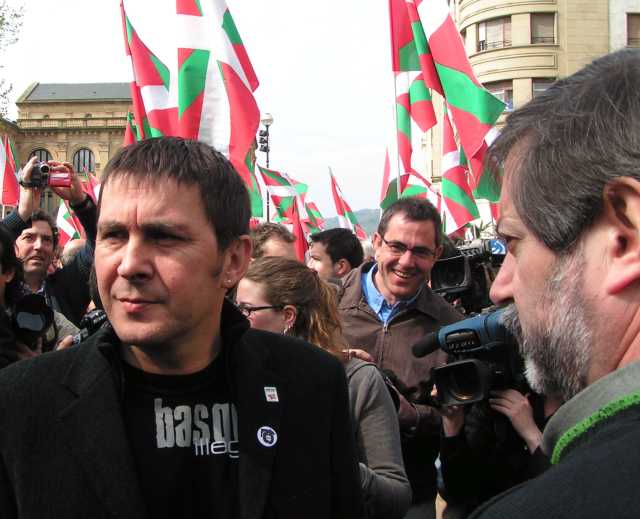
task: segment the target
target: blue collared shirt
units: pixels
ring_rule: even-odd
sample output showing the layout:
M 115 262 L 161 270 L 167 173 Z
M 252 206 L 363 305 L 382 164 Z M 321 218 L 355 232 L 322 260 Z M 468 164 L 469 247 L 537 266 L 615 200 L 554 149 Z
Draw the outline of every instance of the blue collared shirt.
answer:
M 363 272 L 361 276 L 361 283 L 363 295 L 366 302 L 374 311 L 382 323 L 386 325 L 396 314 L 403 310 L 414 307 L 418 297 L 422 291 L 422 287 L 410 300 L 399 300 L 395 305 L 390 305 L 374 284 L 374 276 L 378 269 L 376 264 L 367 272 Z

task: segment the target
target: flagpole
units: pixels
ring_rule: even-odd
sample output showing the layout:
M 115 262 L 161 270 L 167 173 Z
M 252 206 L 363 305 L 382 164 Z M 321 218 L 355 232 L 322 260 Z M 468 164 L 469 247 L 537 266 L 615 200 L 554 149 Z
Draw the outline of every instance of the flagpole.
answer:
M 400 199 L 401 181 L 400 183 L 401 169 L 398 140 L 397 106 L 397 76 L 394 65 L 394 48 L 392 43 L 391 48 L 391 65 L 393 84 L 393 113 L 392 113 L 394 125 L 393 129 L 395 146 L 394 147 L 396 162 L 396 199 Z M 392 18 L 391 12 L 392 10 L 391 0 L 389 0 L 388 5 L 389 24 L 388 22 L 390 41 L 393 41 Z M 390 168 L 391 166 L 391 157 L 390 159 Z

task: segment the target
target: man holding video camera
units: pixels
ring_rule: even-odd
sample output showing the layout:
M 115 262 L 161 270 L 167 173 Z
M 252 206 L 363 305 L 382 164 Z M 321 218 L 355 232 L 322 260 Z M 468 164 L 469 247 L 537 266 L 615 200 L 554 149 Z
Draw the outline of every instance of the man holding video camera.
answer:
M 504 166 L 499 232 L 508 245 L 508 253 L 490 292 L 494 302 L 508 305 L 506 324 L 519 340 L 529 382 L 538 393 L 557 396 L 565 401 L 543 430 L 542 447 L 554 465 L 542 475 L 484 504 L 473 517 L 490 518 L 590 517 L 637 517 L 640 509 L 640 450 L 640 217 L 640 50 L 626 49 L 601 58 L 571 76 L 561 79 L 528 104 L 510 115 L 506 126 L 490 150 L 492 163 Z
M 397 387 L 407 390 L 401 392 L 407 395 L 421 383 L 430 379 L 431 368 L 445 362 L 446 356 L 441 352 L 434 352 L 419 360 L 412 355 L 411 346 L 425 335 L 461 318 L 460 314 L 428 287 L 431 270 L 442 252 L 441 220 L 437 210 L 426 200 L 409 198 L 398 200 L 385 210 L 373 239 L 376 261 L 362 265 L 345 276 L 339 295 L 339 309 L 345 337 L 353 348 L 366 352 L 379 368 L 392 372 Z M 398 416 L 403 437 L 402 446 L 404 462 L 413 492 L 413 505 L 407 517 L 433 518 L 435 513 L 436 475 L 434 463 L 438 450 L 439 417 L 430 407 L 412 404 L 400 393 Z
M 83 226 L 87 237 L 87 243 L 68 264 L 48 275 L 48 271 L 53 261 L 58 238 L 55 222 L 52 217 L 40 209 L 40 202 L 43 190 L 48 185 L 42 181 L 43 176 L 39 169 L 40 164 L 33 156 L 22 169 L 20 182 L 21 186 L 18 209 L 6 217 L 3 222 L 16 237 L 16 252 L 23 265 L 25 293 L 31 292 L 43 295 L 52 309 L 62 314 L 74 324 L 78 325 L 90 301 L 89 284 L 89 277 L 93 263 L 93 252 L 96 234 L 96 207 L 92 199 L 84 191 L 80 180 L 69 163 L 50 161 L 43 166 L 50 179 L 54 174 L 60 182 L 60 176 L 66 176 L 66 180 L 56 186 L 50 185 L 50 189 L 63 199 L 67 200 Z

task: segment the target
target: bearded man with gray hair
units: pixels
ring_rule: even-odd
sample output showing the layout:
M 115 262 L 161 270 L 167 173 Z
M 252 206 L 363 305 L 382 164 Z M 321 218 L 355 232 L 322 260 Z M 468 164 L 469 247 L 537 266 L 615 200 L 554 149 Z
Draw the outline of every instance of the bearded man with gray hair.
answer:
M 627 49 L 600 58 L 577 73 L 556 82 L 547 91 L 510 116 L 503 131 L 490 150 L 492 164 L 504 167 L 499 234 L 506 240 L 508 252 L 490 293 L 497 304 L 509 304 L 507 324 L 518 338 L 526 365 L 526 374 L 534 391 L 559 396 L 566 401 L 549 422 L 543 434 L 543 449 L 551 458 L 553 467 L 539 477 L 509 491 L 482 506 L 473 516 L 482 518 L 597 517 L 637 517 L 640 512 L 640 450 L 640 227 L 640 50 Z

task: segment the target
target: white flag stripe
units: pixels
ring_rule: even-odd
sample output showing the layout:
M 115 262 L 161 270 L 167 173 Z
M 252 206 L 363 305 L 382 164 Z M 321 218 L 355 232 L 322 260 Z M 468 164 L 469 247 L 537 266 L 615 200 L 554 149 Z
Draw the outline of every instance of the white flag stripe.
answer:
M 445 154 L 442 158 L 442 163 L 441 170 L 443 173 L 460 165 L 460 154 L 458 150 L 452 151 Z

